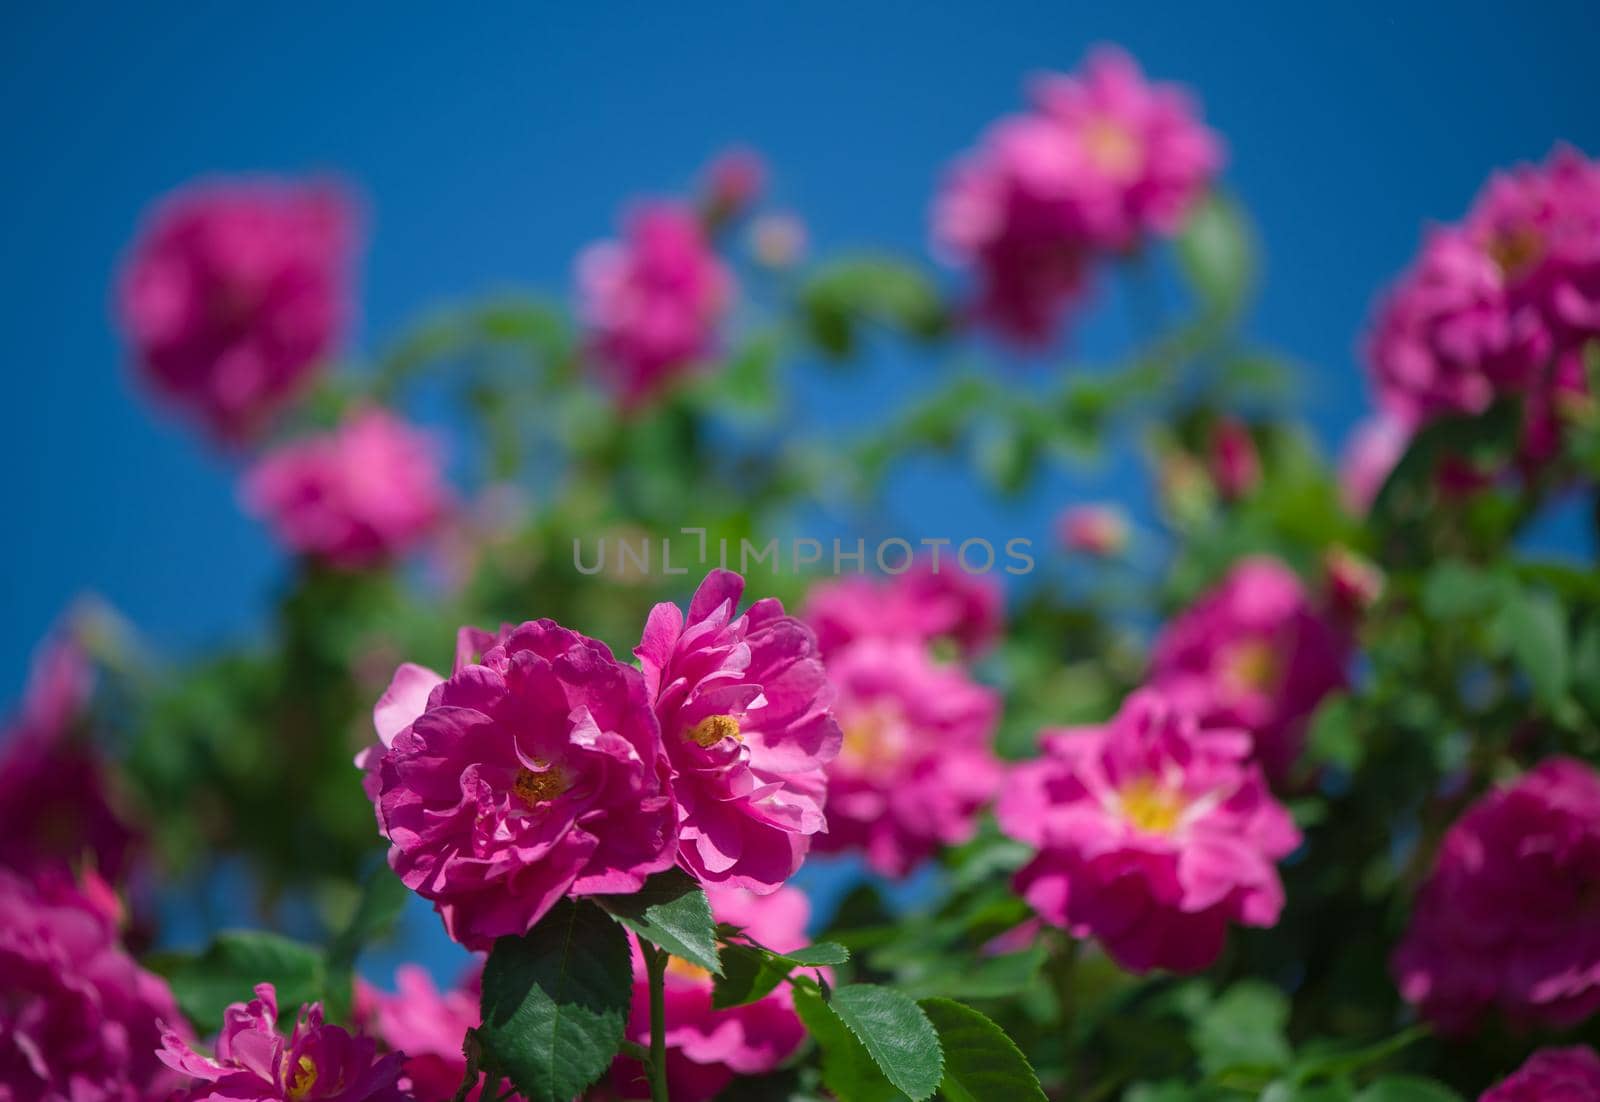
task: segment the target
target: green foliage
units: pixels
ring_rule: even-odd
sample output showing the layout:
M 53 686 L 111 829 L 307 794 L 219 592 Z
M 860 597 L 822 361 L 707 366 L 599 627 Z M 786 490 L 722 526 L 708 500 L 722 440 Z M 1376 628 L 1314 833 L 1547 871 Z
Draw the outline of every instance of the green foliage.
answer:
M 219 1030 L 228 1004 L 252 1000 L 255 986 L 266 982 L 274 985 L 280 1007 L 294 1007 L 323 998 L 327 975 L 323 955 L 312 947 L 266 931 L 226 931 L 217 935 L 208 948 L 198 955 L 168 954 L 146 957 L 145 966 L 167 977 L 180 1009 L 201 1034 Z
M 944 1071 L 939 1091 L 950 1102 L 1045 1102 L 1046 1097 L 1035 1074 L 1022 1053 L 1000 1027 L 978 1011 L 946 998 L 927 998 L 918 1003 L 933 1025 L 938 1035 L 944 1058 Z
M 562 899 L 527 935 L 497 940 L 482 974 L 482 1025 L 476 1033 L 483 1047 L 483 1066 L 507 1077 L 529 1102 L 571 1102 L 608 1069 L 621 1044 L 630 1004 L 632 981 L 629 947 L 625 930 L 592 903 Z
M 635 934 L 666 951 L 716 975 L 723 974 L 716 942 L 716 926 L 704 891 L 696 880 L 680 869 L 674 868 L 652 875 L 640 891 L 634 894 L 595 897 L 597 903 Z
M 915 1102 L 932 1094 L 942 1079 L 943 1061 L 939 1037 L 925 1012 L 907 996 L 888 988 L 865 984 L 852 984 L 834 990 L 826 1006 L 862 1045 L 887 1080 Z

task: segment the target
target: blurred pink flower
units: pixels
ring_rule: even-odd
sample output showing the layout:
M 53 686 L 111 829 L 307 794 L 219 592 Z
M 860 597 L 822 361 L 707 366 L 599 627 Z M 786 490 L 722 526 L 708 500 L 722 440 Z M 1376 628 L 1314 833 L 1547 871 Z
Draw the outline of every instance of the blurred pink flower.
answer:
M 135 840 L 134 832 L 114 808 L 105 762 L 82 730 L 93 685 L 91 662 L 68 633 L 61 632 L 45 640 L 36 656 L 22 704 L 0 735 L 0 865 L 26 872 L 72 869 L 85 862 L 101 875 L 117 882 L 125 875 Z
M 1497 1008 L 1515 1025 L 1573 1026 L 1600 1010 L 1600 926 L 1595 920 L 1593 884 L 1600 882 L 1600 773 L 1576 759 L 1547 759 L 1515 782 L 1485 794 L 1448 829 L 1429 877 L 1418 893 L 1410 927 L 1391 962 L 1402 996 L 1442 1030 L 1459 1034 L 1473 1029 L 1490 1008 Z
M 767 167 L 761 155 L 752 149 L 736 147 L 719 154 L 707 168 L 705 176 L 705 190 L 708 218 L 714 224 L 739 216 L 760 198 L 767 179 Z
M 1341 497 L 1346 509 L 1354 516 L 1364 516 L 1369 510 L 1392 471 L 1404 454 L 1411 438 L 1411 430 L 1394 417 L 1379 413 L 1361 422 L 1352 431 L 1347 439 L 1339 470 Z
M 1066 508 L 1057 518 L 1057 533 L 1062 546 L 1068 550 L 1102 558 L 1116 557 L 1126 549 L 1129 538 L 1129 527 L 1126 515 L 1119 507 L 1112 505 L 1080 505 Z
M 215 1058 L 204 1057 L 170 1029 L 163 1036 L 159 1059 L 192 1083 L 173 1098 L 185 1102 L 211 1098 L 221 1102 L 399 1102 L 411 1096 L 398 1085 L 403 1062 L 400 1054 L 378 1055 L 376 1041 L 325 1023 L 321 1004 L 303 1006 L 291 1034 L 286 1037 L 278 1030 L 278 1010 L 274 985 L 266 982 L 255 986 L 255 1000 L 229 1005 L 215 1047 Z
M 1299 836 L 1286 810 L 1272 798 L 1258 767 L 1249 760 L 1250 740 L 1243 732 L 1200 728 L 1194 717 L 1157 692 L 1146 690 L 1132 695 L 1106 726 L 1044 733 L 1044 757 L 1015 768 L 997 806 L 1000 825 L 1007 834 L 1036 848 L 1039 853 L 1017 875 L 1016 886 L 1042 918 L 1081 937 L 1096 936 L 1116 963 L 1137 974 L 1158 968 L 1196 973 L 1217 959 L 1229 922 L 1268 928 L 1276 923 L 1285 899 L 1275 864 L 1299 844 Z
M 434 531 L 449 507 L 450 493 L 441 473 L 435 439 L 378 407 L 357 411 L 335 430 L 289 442 L 266 454 L 245 476 L 240 493 L 247 508 L 269 522 L 285 547 L 341 569 L 358 570 L 403 554 Z
M 797 1050 L 805 1035 L 786 983 L 750 1005 L 723 1009 L 712 1008 L 713 982 L 709 972 L 674 957 L 668 963 L 665 984 L 665 1006 L 668 1088 L 673 1102 L 707 1102 L 736 1076 L 757 1076 L 773 1070 Z M 711 887 L 708 891 L 715 920 L 740 926 L 754 942 L 778 952 L 794 951 L 808 944 L 806 929 L 810 908 L 805 894 L 787 886 L 763 897 L 733 888 Z M 628 1039 L 648 1046 L 650 1038 L 649 990 L 643 958 L 635 942 L 633 1003 L 627 1030 Z M 635 1060 L 619 1058 L 610 1080 L 617 1091 L 625 1098 L 649 1098 L 642 1068 Z
M 860 638 L 903 639 L 926 643 L 947 639 L 956 643 L 965 655 L 976 655 L 988 649 L 998 637 L 1003 625 L 1003 592 L 997 580 L 988 574 L 968 574 L 947 555 L 937 566 L 929 559 L 920 559 L 901 574 L 875 579 L 859 576 L 839 578 L 816 585 L 808 595 L 804 618 L 814 629 L 824 655 Z
M 963 843 L 973 835 L 978 810 L 990 801 L 1001 781 L 1001 768 L 990 747 L 1001 705 L 996 692 L 973 682 L 959 666 L 934 663 L 920 642 L 867 638 L 847 646 L 828 658 L 828 674 L 839 694 L 836 709 L 844 735 L 843 749 L 829 772 L 828 833 L 817 840 L 818 852 L 863 851 L 871 868 L 886 876 L 903 877 L 942 846 Z
M 1327 582 L 1327 603 L 1331 611 L 1347 625 L 1355 625 L 1381 597 L 1386 580 L 1383 571 L 1370 560 L 1344 547 L 1334 545 L 1324 555 L 1323 564 Z
M 956 164 L 935 204 L 933 233 L 938 249 L 956 263 L 978 269 L 978 316 L 1019 342 L 1042 343 L 1053 337 L 1069 304 L 1082 292 L 1085 265 L 1098 254 L 1134 248 L 1145 234 L 1173 234 L 1219 170 L 1222 158 L 1220 142 L 1201 122 L 1187 94 L 1177 86 L 1147 83 L 1135 62 L 1116 48 L 1103 47 L 1092 52 L 1078 75 L 1047 75 L 1033 85 L 1034 113 L 1001 119 L 984 136 L 979 149 Z
M 465 1076 L 466 1062 L 462 1049 L 466 1030 L 481 1025 L 480 1005 L 482 961 L 477 961 L 456 988 L 440 992 L 426 969 L 414 964 L 403 965 L 395 971 L 397 989 L 392 995 L 356 978 L 354 1017 L 365 1031 L 380 1040 L 389 1051 L 404 1054 L 404 1086 L 420 1102 L 449 1102 Z M 476 1100 L 481 1092 L 481 1084 L 468 1097 Z
M 487 949 L 498 936 L 527 933 L 562 896 L 636 892 L 648 875 L 672 866 L 675 856 L 674 806 L 656 722 L 639 672 L 617 661 L 605 645 L 546 620 L 504 627 L 497 635 L 463 628 L 454 672 L 448 680 L 416 665 L 403 664 L 373 714 L 380 742 L 357 758 L 389 847 L 389 862 L 408 887 L 434 902 L 451 937 L 470 949 Z
M 102 885 L 94 885 L 92 893 L 75 887 L 65 875 L 50 872 L 30 880 L 0 868 L 0 1095 L 18 1102 L 133 1102 L 164 1097 L 173 1084 L 156 1056 L 164 1021 L 172 1030 L 185 1028 L 165 981 L 141 969 L 119 944 L 114 916 L 107 909 Z
M 118 318 L 144 379 L 164 398 L 201 422 L 216 438 L 230 442 L 254 436 L 280 408 L 293 399 L 333 348 L 349 316 L 349 282 L 357 219 L 350 199 L 335 185 L 256 180 L 223 182 L 187 188 L 165 198 L 149 217 L 124 266 L 117 289 Z
M 777 599 L 762 599 L 737 615 L 745 580 L 733 572 L 713 569 L 699 586 L 685 615 L 675 604 L 664 602 L 652 609 L 636 652 L 660 728 L 678 807 L 679 863 L 703 881 L 770 893 L 798 869 L 814 834 L 826 828 L 822 808 L 827 786 L 824 768 L 838 754 L 841 735 L 830 709 L 832 696 L 811 629 L 786 614 Z
M 1212 480 L 1221 498 L 1226 501 L 1237 501 L 1253 492 L 1262 479 L 1259 454 L 1248 426 L 1236 418 L 1224 416 L 1213 425 L 1209 441 L 1209 469 Z
M 1593 1102 L 1600 1097 L 1600 1058 L 1593 1049 L 1581 1044 L 1565 1048 L 1546 1048 L 1535 1051 L 1518 1070 L 1480 1095 L 1479 1102 Z
M 1195 714 L 1205 727 L 1242 728 L 1254 738 L 1255 756 L 1274 780 L 1284 778 L 1300 753 L 1306 722 L 1325 696 L 1345 685 L 1349 643 L 1345 634 L 1313 607 L 1296 575 L 1275 558 L 1257 557 L 1239 561 L 1219 585 L 1165 625 L 1154 644 L 1147 682 Z
M 583 317 L 590 331 L 590 349 L 624 406 L 643 403 L 673 378 L 691 369 L 715 351 L 718 325 L 734 294 L 733 277 L 714 253 L 695 214 L 681 205 L 660 201 L 639 207 L 629 216 L 623 241 L 607 241 L 588 247 L 578 258 L 577 275 Z

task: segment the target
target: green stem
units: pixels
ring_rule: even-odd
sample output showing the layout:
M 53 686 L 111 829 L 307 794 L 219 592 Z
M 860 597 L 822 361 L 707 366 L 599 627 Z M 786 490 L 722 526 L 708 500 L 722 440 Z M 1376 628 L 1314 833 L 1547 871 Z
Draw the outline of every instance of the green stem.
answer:
M 643 952 L 648 978 L 650 1002 L 650 1045 L 649 1078 L 652 1102 L 670 1102 L 667 1087 L 665 1060 L 665 975 L 668 957 L 667 953 L 640 939 L 640 946 Z

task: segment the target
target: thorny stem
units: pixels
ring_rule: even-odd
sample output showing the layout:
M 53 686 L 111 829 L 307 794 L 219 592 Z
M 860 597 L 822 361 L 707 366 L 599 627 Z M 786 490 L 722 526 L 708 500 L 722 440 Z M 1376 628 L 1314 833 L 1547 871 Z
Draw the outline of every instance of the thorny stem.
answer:
M 643 952 L 648 979 L 650 1002 L 650 1057 L 648 1071 L 652 1102 L 670 1102 L 667 1087 L 665 1060 L 665 975 L 668 957 L 667 953 L 640 939 L 640 947 Z

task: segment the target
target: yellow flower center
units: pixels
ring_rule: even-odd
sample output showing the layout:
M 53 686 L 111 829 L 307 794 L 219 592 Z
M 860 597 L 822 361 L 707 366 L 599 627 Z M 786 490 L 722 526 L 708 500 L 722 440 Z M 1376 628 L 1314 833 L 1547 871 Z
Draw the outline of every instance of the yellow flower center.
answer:
M 288 1087 L 287 1096 L 292 1102 L 301 1102 L 316 1084 L 318 1077 L 318 1070 L 315 1063 L 309 1055 L 303 1055 L 299 1057 Z
M 1162 834 L 1170 833 L 1177 825 L 1185 806 L 1180 795 L 1159 785 L 1152 778 L 1142 777 L 1125 786 L 1118 794 L 1121 811 L 1126 820 L 1138 830 L 1149 833 Z
M 551 765 L 542 771 L 521 767 L 516 774 L 513 787 L 516 795 L 530 810 L 536 809 L 553 801 L 570 787 L 571 781 L 567 774 L 559 766 Z
M 903 748 L 895 734 L 900 718 L 898 711 L 892 705 L 876 703 L 847 716 L 841 716 L 842 741 L 840 758 L 856 768 L 866 772 L 880 772 L 894 765 L 901 756 Z
M 1084 132 L 1083 143 L 1090 161 L 1107 176 L 1119 180 L 1126 180 L 1138 175 L 1144 164 L 1144 150 L 1137 136 L 1117 121 L 1107 118 L 1100 118 L 1089 123 Z
M 708 748 L 725 738 L 739 740 L 741 736 L 739 724 L 733 716 L 720 714 L 706 717 L 685 733 L 685 738 L 703 748 Z
M 1528 226 L 1520 226 L 1498 233 L 1490 241 L 1486 250 L 1505 276 L 1514 277 L 1523 273 L 1540 259 L 1544 251 L 1544 241 L 1536 230 Z
M 695 980 L 707 980 L 711 979 L 711 973 L 707 970 L 675 956 L 669 956 L 666 968 L 667 972 L 683 978 Z
M 1251 691 L 1268 692 L 1276 687 L 1280 672 L 1279 656 L 1268 641 L 1259 639 L 1243 642 L 1236 646 L 1226 658 L 1225 665 L 1227 676 L 1236 687 Z

